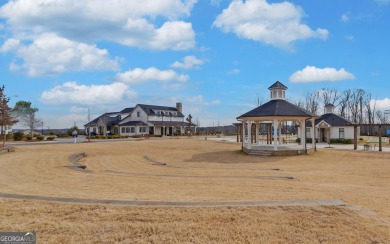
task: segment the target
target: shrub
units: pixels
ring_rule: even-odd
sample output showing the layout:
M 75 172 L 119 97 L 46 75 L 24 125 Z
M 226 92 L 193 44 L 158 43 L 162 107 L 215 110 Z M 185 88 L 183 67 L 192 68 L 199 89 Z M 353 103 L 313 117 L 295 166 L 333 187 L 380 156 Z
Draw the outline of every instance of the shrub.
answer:
M 351 144 L 353 143 L 352 139 L 330 139 L 330 143 L 332 144 L 334 143 L 338 144 L 336 143 L 341 144 Z
M 37 139 L 41 141 L 42 140 L 44 140 L 44 136 L 43 135 L 40 135 L 36 136 Z
M 39 134 L 33 134 L 33 137 L 37 137 L 41 135 Z
M 359 138 L 359 141 L 363 141 L 364 139 L 363 138 Z
M 55 139 L 55 137 L 54 136 L 50 136 L 46 138 L 46 140 L 50 140 L 50 141 Z
M 22 132 L 17 132 L 13 134 L 13 137 L 14 141 L 21 141 L 23 139 L 24 135 Z
M 32 138 L 32 135 L 26 135 L 26 139 L 28 140 L 32 140 L 33 136 Z
M 52 131 L 50 131 L 49 134 L 50 135 L 52 136 L 56 134 Z
M 69 137 L 69 135 L 65 133 L 62 133 L 56 136 L 60 137 Z

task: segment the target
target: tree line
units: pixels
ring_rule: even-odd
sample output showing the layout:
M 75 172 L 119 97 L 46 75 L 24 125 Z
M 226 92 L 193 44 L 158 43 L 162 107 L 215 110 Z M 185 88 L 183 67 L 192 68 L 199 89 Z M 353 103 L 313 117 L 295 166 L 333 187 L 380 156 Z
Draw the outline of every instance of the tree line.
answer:
M 385 111 L 377 109 L 376 104 L 376 100 L 373 100 L 371 92 L 366 91 L 362 89 L 349 89 L 341 91 L 334 89 L 328 89 L 324 88 L 317 91 L 306 93 L 304 99 L 292 102 L 314 114 L 322 114 L 320 110 L 325 104 L 333 104 L 336 108 L 335 113 L 344 118 L 354 123 L 361 124 L 384 124 L 389 123 L 388 119 L 385 113 Z

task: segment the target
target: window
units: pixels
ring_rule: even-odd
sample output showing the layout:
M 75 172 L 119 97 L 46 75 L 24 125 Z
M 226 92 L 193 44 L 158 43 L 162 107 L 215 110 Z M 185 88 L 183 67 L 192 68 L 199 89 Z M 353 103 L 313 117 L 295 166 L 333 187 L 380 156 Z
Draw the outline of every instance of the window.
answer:
M 131 133 L 135 133 L 135 127 L 130 127 L 130 129 Z
M 130 133 L 130 127 L 126 127 L 126 133 Z
M 344 128 L 339 128 L 339 139 L 344 139 L 345 137 L 345 135 Z
M 142 133 L 146 133 L 146 127 L 139 127 L 139 132 Z
M 121 133 L 126 133 L 125 129 L 127 129 L 125 127 L 121 127 Z
M 137 111 L 137 117 L 140 117 L 140 111 Z
M 306 128 L 306 138 L 311 138 L 311 133 L 309 132 L 311 132 L 310 128 Z

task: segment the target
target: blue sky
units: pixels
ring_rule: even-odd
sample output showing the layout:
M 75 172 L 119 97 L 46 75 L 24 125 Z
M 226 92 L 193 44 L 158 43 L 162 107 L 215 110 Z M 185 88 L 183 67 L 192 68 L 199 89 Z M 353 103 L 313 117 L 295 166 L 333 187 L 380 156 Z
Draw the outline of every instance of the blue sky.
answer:
M 258 98 L 265 103 L 269 98 L 268 87 L 278 80 L 288 87 L 287 97 L 292 100 L 304 99 L 305 93 L 325 88 L 341 90 L 361 88 L 372 93 L 378 109 L 390 109 L 390 0 L 338 0 L 296 1 L 234 0 L 145 0 L 141 1 L 87 0 L 16 0 L 0 2 L 0 82 L 6 86 L 6 93 L 11 99 L 11 105 L 20 100 L 27 100 L 40 109 L 38 115 L 45 123 L 45 128 L 68 128 L 75 122 L 79 127 L 87 122 L 87 109 L 96 117 L 104 112 L 119 111 L 138 103 L 174 106 L 176 102 L 182 102 L 185 116 L 191 113 L 202 125 L 230 125 L 237 116 L 256 107 Z

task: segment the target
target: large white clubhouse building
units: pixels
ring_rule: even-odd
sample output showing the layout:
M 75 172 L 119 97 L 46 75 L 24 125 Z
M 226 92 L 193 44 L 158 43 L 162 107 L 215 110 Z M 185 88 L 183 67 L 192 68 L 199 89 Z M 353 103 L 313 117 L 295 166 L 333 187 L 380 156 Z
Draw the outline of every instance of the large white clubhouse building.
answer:
M 182 103 L 176 103 L 176 107 L 172 107 L 152 105 L 138 104 L 134 107 L 126 108 L 119 112 L 112 112 L 104 114 L 84 125 L 86 134 L 90 133 L 100 135 L 114 134 L 123 136 L 152 135 L 170 135 L 187 133 L 191 130 L 194 130 L 196 125 L 185 121 L 185 117 L 182 112 Z

